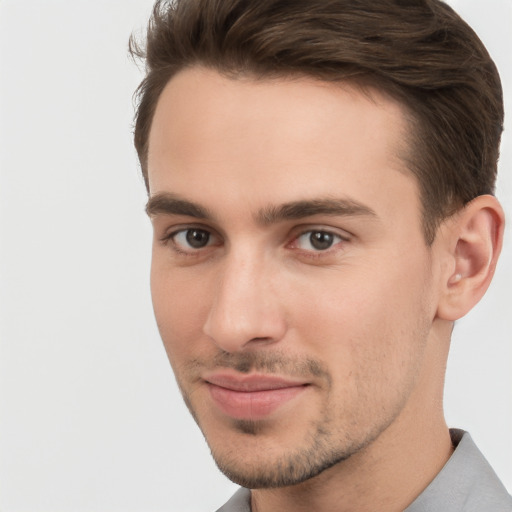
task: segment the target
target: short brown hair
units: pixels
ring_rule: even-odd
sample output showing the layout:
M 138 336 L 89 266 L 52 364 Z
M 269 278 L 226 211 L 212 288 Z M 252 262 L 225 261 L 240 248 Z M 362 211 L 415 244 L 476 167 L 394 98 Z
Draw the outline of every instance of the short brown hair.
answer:
M 234 78 L 243 74 L 257 78 L 304 75 L 327 81 L 350 81 L 375 87 L 392 96 L 408 109 L 412 124 L 407 165 L 419 182 L 425 237 L 428 244 L 433 241 L 439 222 L 479 195 L 494 193 L 500 140 L 503 127 L 503 103 L 500 79 L 494 63 L 477 35 L 448 5 L 437 0 L 157 0 L 148 26 L 146 43 L 142 48 L 131 37 L 130 48 L 132 55 L 145 59 L 147 75 L 137 90 L 139 100 L 135 123 L 135 144 L 148 190 L 148 138 L 157 102 L 166 84 L 180 70 L 196 65 L 209 67 Z

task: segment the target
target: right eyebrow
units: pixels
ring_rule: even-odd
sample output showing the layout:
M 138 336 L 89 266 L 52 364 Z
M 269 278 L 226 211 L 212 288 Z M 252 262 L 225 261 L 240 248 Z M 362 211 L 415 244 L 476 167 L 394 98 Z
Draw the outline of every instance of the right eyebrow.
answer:
M 258 222 L 263 225 L 268 225 L 282 221 L 297 219 L 301 219 L 318 215 L 339 216 L 365 216 L 378 218 L 375 211 L 368 206 L 349 198 L 329 198 L 317 198 L 295 201 L 276 206 L 270 205 L 260 211 L 257 216 Z
M 159 214 L 174 215 L 182 215 L 205 220 L 212 219 L 212 216 L 207 209 L 197 204 L 179 197 L 171 193 L 163 192 L 150 197 L 146 205 L 145 210 L 150 218 Z

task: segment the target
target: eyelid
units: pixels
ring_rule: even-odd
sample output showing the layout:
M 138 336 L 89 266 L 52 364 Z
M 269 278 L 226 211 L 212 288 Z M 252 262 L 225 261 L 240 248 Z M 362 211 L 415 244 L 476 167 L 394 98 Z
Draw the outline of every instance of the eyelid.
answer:
M 310 224 L 297 226 L 292 230 L 290 237 L 294 240 L 305 234 L 313 232 L 323 232 L 331 234 L 340 237 L 343 241 L 348 241 L 352 239 L 353 235 L 347 231 L 343 229 L 325 225 L 319 224 Z
M 202 230 L 207 232 L 214 236 L 219 237 L 218 232 L 211 227 L 200 223 L 192 222 L 191 223 L 183 222 L 168 227 L 163 230 L 163 234 L 158 238 L 162 241 L 168 240 L 180 232 L 189 230 L 194 229 Z

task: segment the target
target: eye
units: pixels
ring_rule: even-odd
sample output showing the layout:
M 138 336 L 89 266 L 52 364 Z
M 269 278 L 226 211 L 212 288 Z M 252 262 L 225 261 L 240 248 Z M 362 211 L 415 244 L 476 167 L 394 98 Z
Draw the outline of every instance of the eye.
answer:
M 296 241 L 294 245 L 300 249 L 310 251 L 326 251 L 339 242 L 343 241 L 342 237 L 328 231 L 316 230 L 308 231 L 297 237 Z
M 199 250 L 211 245 L 215 242 L 215 237 L 207 230 L 196 228 L 190 228 L 177 231 L 171 234 L 169 238 L 174 244 L 178 250 L 185 252 L 191 252 L 191 250 Z

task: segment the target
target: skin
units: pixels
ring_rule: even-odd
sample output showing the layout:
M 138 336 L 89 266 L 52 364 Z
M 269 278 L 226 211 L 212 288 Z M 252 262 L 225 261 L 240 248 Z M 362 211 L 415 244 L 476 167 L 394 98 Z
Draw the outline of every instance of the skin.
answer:
M 169 82 L 159 99 L 150 135 L 148 160 L 150 191 L 148 209 L 154 228 L 151 286 L 156 319 L 169 358 L 185 400 L 207 440 L 218 465 L 232 480 L 252 489 L 252 510 L 403 510 L 424 489 L 449 458 L 452 448 L 442 409 L 443 380 L 452 324 L 485 290 L 485 282 L 468 298 L 466 275 L 478 274 L 471 244 L 464 245 L 464 258 L 460 257 L 461 229 L 470 213 L 444 224 L 434 244 L 428 248 L 423 237 L 418 186 L 399 157 L 407 150 L 407 125 L 402 107 L 376 91 L 366 95 L 350 84 L 328 84 L 306 78 L 270 80 L 232 79 L 198 67 L 182 71 Z M 301 384 L 300 392 L 268 415 L 241 419 L 225 413 L 213 399 L 207 376 L 219 371 L 235 376 L 272 375 Z M 502 217 L 490 198 L 478 206 L 480 232 L 491 232 Z M 485 247 L 499 244 L 497 234 Z M 491 267 L 495 259 L 482 257 Z M 464 271 L 464 279 L 451 278 Z

